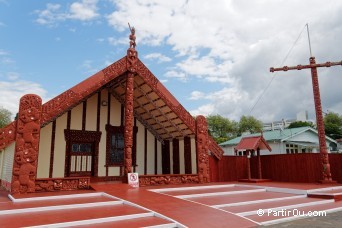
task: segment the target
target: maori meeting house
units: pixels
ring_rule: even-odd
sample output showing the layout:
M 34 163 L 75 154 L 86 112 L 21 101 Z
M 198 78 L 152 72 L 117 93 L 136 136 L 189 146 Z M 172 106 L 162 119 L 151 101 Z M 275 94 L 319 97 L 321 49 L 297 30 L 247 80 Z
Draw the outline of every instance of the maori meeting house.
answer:
M 19 194 L 35 192 L 88 189 L 91 182 L 108 181 L 127 182 L 127 175 L 134 172 L 139 173 L 139 186 L 191 183 L 210 183 L 209 164 L 210 159 L 221 159 L 223 151 L 208 134 L 206 119 L 202 116 L 193 117 L 175 98 L 138 58 L 138 54 L 135 47 L 134 27 L 130 36 L 130 45 L 125 56 L 114 63 L 47 102 L 43 104 L 39 95 L 31 94 L 24 95 L 20 100 L 19 109 L 17 119 L 0 130 L 0 145 L 2 170 L 0 170 L 1 186 L 14 194 Z

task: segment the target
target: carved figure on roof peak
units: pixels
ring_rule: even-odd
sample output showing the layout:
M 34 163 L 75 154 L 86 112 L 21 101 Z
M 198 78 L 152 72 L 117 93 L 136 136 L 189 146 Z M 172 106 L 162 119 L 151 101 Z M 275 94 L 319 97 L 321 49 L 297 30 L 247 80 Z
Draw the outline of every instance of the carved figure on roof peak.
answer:
M 129 35 L 130 43 L 130 48 L 131 48 L 135 49 L 136 45 L 136 41 L 135 43 L 136 38 L 135 33 L 135 28 L 130 26 L 130 24 L 128 23 L 130 31 L 131 31 L 131 34 Z

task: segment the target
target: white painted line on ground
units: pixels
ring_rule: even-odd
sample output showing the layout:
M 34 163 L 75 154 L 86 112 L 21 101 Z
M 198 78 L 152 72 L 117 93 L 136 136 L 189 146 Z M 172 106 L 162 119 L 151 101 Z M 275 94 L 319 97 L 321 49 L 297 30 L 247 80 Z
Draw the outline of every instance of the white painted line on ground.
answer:
M 271 187 L 266 187 L 267 192 L 268 191 L 275 192 L 285 193 L 294 194 L 300 195 L 305 194 L 305 195 L 307 194 L 307 190 L 303 190 L 295 189 L 287 188 Z
M 321 188 L 309 190 L 307 190 L 307 193 L 313 193 L 323 191 L 339 190 L 342 190 L 342 186 L 337 186 L 335 187 L 331 187 Z
M 187 187 L 171 188 L 153 189 L 149 189 L 149 191 L 156 192 L 160 192 L 177 191 L 195 190 L 204 189 L 213 189 L 220 188 L 231 187 L 235 187 L 235 185 L 233 184 L 229 184 L 227 185 L 218 185 L 200 186 L 201 185 L 194 187 Z
M 305 195 L 301 195 L 299 196 L 293 196 L 287 197 L 275 198 L 259 200 L 249 201 L 239 202 L 235 203 L 223 204 L 217 205 L 213 205 L 210 207 L 219 208 L 234 206 L 246 205 L 260 203 L 276 201 L 292 199 L 300 198 L 304 198 L 307 196 Z
M 60 223 L 48 224 L 36 226 L 31 226 L 31 228 L 51 228 L 68 227 L 73 226 L 88 225 L 102 223 L 108 222 L 112 222 L 126 220 L 139 218 L 150 217 L 154 216 L 155 215 L 151 212 L 146 212 L 148 213 L 143 213 L 127 215 L 119 216 L 108 217 L 95 219 L 82 220 L 69 222 Z
M 7 215 L 11 214 L 28 213 L 45 211 L 61 210 L 68 209 L 74 209 L 91 207 L 110 206 L 119 205 L 123 205 L 123 201 L 109 201 L 105 202 L 96 202 L 92 203 L 74 204 L 67 205 L 49 206 L 42 207 L 28 208 L 16 209 L 6 210 L 2 210 L 0 211 L 0 215 Z
M 92 197 L 97 196 L 101 196 L 103 195 L 102 192 L 97 192 L 95 193 L 74 194 L 65 195 L 51 196 L 37 197 L 23 198 L 15 198 L 11 195 L 8 195 L 9 198 L 14 202 L 24 202 L 37 201 L 44 200 L 61 199 L 78 198 Z
M 235 184 L 235 187 L 242 187 L 251 188 L 264 189 L 267 187 L 263 186 L 253 185 L 241 184 Z
M 178 227 L 176 223 L 170 223 L 166 224 L 162 224 L 153 226 L 148 226 L 148 228 L 177 228 Z
M 230 195 L 245 194 L 252 193 L 263 192 L 267 191 L 264 189 L 258 189 L 254 190 L 248 190 L 236 191 L 220 192 L 208 193 L 196 194 L 182 195 L 174 196 L 174 197 L 182 199 L 194 198 L 203 197 L 217 196 L 224 195 Z
M 270 208 L 265 208 L 261 207 L 260 209 L 266 210 L 279 211 L 277 210 L 290 209 L 299 208 L 301 207 L 317 205 L 329 203 L 333 203 L 335 201 L 333 200 L 321 200 L 323 201 L 318 201 L 305 203 L 289 205 L 285 206 Z M 250 211 L 238 213 L 238 215 L 243 216 L 247 216 L 257 214 L 257 210 L 252 210 L 254 211 Z
M 176 223 L 177 225 L 176 227 L 186 228 L 187 226 L 184 225 L 175 220 L 161 214 L 147 208 L 131 202 L 109 194 L 104 192 L 103 195 L 117 200 L 123 201 L 123 203 L 130 206 L 139 208 L 144 210 L 149 211 L 154 213 L 154 216 L 170 221 L 173 223 Z

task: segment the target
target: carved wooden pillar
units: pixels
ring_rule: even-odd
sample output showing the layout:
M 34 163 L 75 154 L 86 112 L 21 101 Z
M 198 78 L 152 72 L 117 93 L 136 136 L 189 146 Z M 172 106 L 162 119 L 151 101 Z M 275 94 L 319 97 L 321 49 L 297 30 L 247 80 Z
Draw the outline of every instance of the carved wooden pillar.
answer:
M 313 87 L 313 91 L 315 107 L 316 119 L 320 151 L 323 169 L 322 171 L 323 175 L 323 182 L 326 181 L 332 181 L 330 169 L 330 165 L 329 160 L 326 144 L 325 133 L 321 102 L 320 95 L 319 85 L 318 80 L 317 68 L 312 66 L 311 71 L 312 81 Z M 314 65 L 316 64 L 315 57 L 310 57 L 310 65 Z
M 13 170 L 11 190 L 11 194 L 20 193 L 26 193 L 35 192 L 35 182 L 37 170 L 39 146 L 40 132 L 40 127 L 42 108 L 42 101 L 40 97 L 36 95 L 32 94 L 27 94 L 20 99 L 19 111 L 18 115 L 16 137 L 16 143 L 13 166 Z
M 209 157 L 208 152 L 209 154 L 208 145 L 208 128 L 207 123 L 205 117 L 200 115 L 196 117 L 196 146 L 197 160 L 198 168 L 199 182 L 201 183 L 205 183 L 210 182 L 209 169 Z
M 133 136 L 133 119 L 134 121 L 133 114 L 133 87 L 134 75 L 130 73 L 127 75 L 126 86 L 126 90 L 125 111 L 125 130 L 124 134 L 125 156 L 125 175 L 132 172 L 132 158 Z
M 127 57 L 126 55 L 127 65 L 127 70 L 128 72 L 126 82 L 125 105 L 125 130 L 124 134 L 125 156 L 125 177 L 127 174 L 132 172 L 132 161 L 133 139 L 133 130 L 134 120 L 133 111 L 134 107 L 133 105 L 134 99 L 133 101 L 134 93 L 134 76 L 137 70 L 137 65 L 138 55 L 135 49 L 135 34 L 134 36 L 135 31 L 134 26 L 131 30 L 130 40 L 130 47 L 127 51 Z

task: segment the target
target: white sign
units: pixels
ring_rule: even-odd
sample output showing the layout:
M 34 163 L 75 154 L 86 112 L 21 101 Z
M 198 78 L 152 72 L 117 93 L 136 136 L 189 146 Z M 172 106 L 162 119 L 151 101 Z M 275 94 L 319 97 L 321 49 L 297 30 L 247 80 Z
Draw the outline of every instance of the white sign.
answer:
M 133 187 L 139 187 L 139 178 L 138 173 L 128 173 L 128 184 Z

